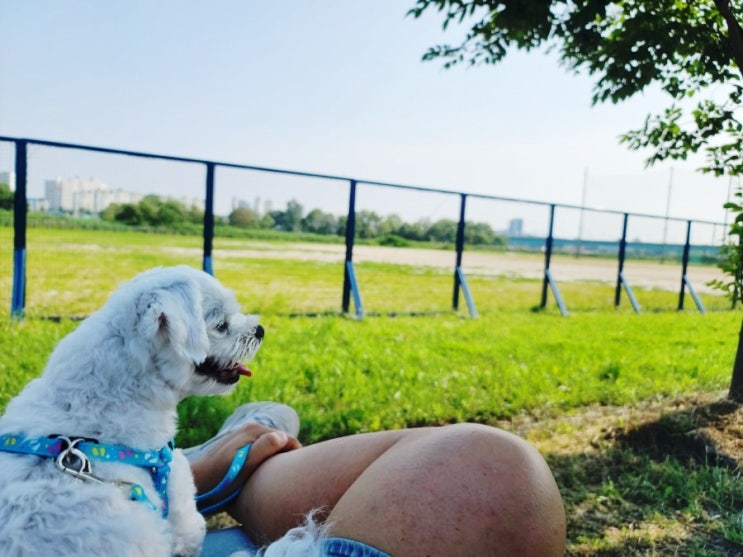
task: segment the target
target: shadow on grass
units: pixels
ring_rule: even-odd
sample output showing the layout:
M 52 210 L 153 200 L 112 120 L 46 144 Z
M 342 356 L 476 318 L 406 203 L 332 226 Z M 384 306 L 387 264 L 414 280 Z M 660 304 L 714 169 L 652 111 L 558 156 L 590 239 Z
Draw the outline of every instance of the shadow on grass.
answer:
M 564 497 L 568 519 L 568 555 L 578 556 L 683 555 L 706 556 L 738 556 L 743 554 L 743 529 L 741 522 L 743 491 L 739 461 L 733 456 L 721 453 L 704 431 L 706 427 L 722 422 L 739 409 L 736 404 L 723 401 L 663 415 L 658 419 L 633 426 L 611 429 L 593 443 L 600 450 L 583 454 L 553 455 L 547 457 Z

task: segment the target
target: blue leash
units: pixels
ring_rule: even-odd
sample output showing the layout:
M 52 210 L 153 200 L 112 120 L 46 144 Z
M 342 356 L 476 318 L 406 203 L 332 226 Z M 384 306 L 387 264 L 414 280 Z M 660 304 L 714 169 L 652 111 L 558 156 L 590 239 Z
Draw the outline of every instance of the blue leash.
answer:
M 247 460 L 252 444 L 248 444 L 237 451 L 229 468 L 223 479 L 211 490 L 205 493 L 196 496 L 197 508 L 201 514 L 205 515 L 211 513 L 217 512 L 237 497 L 241 490 L 237 489 L 223 499 L 219 500 L 211 505 L 207 505 L 206 501 L 218 494 L 233 483 L 239 473 Z
M 168 507 L 167 486 L 174 445 L 172 441 L 159 450 L 149 451 L 136 450 L 126 446 L 100 443 L 94 440 L 82 438 L 70 438 L 55 435 L 41 438 L 27 438 L 22 435 L 5 434 L 0 436 L 0 451 L 19 454 L 33 455 L 41 457 L 55 459 L 56 465 L 60 470 L 80 479 L 102 483 L 106 482 L 92 474 L 91 460 L 128 464 L 149 469 L 156 490 L 162 501 L 162 505 L 160 509 L 151 502 L 140 485 L 123 482 L 131 487 L 130 499 L 144 503 L 154 510 L 160 510 L 163 519 L 168 517 Z

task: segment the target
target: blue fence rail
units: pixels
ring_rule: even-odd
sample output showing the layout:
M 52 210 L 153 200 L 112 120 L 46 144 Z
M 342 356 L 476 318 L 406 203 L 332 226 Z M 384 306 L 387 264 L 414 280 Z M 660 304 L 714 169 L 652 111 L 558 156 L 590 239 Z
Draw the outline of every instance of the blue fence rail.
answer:
M 475 303 L 468 285 L 463 267 L 463 253 L 465 249 L 466 212 L 468 199 L 477 199 L 525 204 L 544 207 L 550 212 L 547 236 L 540 240 L 536 238 L 521 239 L 526 244 L 537 245 L 544 253 L 543 281 L 540 308 L 546 307 L 550 289 L 562 314 L 567 315 L 568 311 L 550 267 L 556 242 L 561 242 L 554 236 L 555 208 L 594 212 L 621 216 L 623 220 L 622 234 L 618 242 L 593 242 L 604 247 L 615 245 L 618 262 L 615 306 L 620 304 L 622 287 L 626 292 L 636 312 L 641 309 L 623 272 L 627 251 L 627 227 L 630 217 L 682 222 L 687 226 L 686 242 L 683 246 L 678 309 L 683 309 L 686 290 L 692 296 L 699 311 L 705 311 L 687 275 L 691 249 L 691 230 L 694 223 L 725 227 L 722 223 L 707 221 L 679 219 L 671 217 L 582 207 L 575 205 L 551 203 L 443 189 L 358 179 L 342 176 L 289 170 L 209 160 L 34 139 L 0 136 L 0 141 L 13 143 L 15 150 L 14 243 L 11 312 L 12 318 L 23 318 L 25 308 L 27 207 L 28 147 L 32 145 L 203 165 L 205 169 L 202 269 L 213 275 L 212 254 L 215 224 L 214 213 L 215 173 L 217 168 L 230 168 L 342 182 L 348 183 L 348 208 L 345 233 L 345 259 L 341 303 L 342 311 L 349 314 L 352 300 L 356 317 L 364 316 L 359 283 L 356 279 L 354 265 L 354 246 L 356 234 L 356 199 L 359 186 L 393 188 L 403 190 L 443 194 L 459 198 L 460 205 L 455 246 L 452 310 L 458 310 L 461 296 L 465 299 L 469 314 L 475 318 L 477 314 Z M 573 243 L 579 249 L 592 245 L 579 239 Z

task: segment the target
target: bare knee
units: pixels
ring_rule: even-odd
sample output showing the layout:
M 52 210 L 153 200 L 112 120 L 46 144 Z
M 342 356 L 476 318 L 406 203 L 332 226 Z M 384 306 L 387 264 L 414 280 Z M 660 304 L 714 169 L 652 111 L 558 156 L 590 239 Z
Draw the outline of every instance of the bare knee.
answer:
M 564 554 L 565 538 L 565 518 L 563 504 L 553 477 L 544 460 L 534 448 L 522 439 L 499 429 L 473 424 L 458 424 L 443 427 L 409 431 L 385 451 L 359 478 L 331 514 L 336 534 L 366 541 L 395 555 L 509 555 L 550 557 Z
M 534 555 L 547 556 L 564 554 L 566 521 L 563 502 L 551 471 L 543 458 L 531 444 L 511 433 L 492 427 L 475 424 L 457 424 L 445 428 L 451 452 L 457 453 L 456 463 L 459 468 L 459 473 L 471 479 L 474 489 L 482 495 L 476 499 L 480 508 L 472 509 L 467 500 L 462 500 L 462 513 L 466 516 L 468 512 L 483 513 L 488 524 L 483 526 L 492 534 L 490 540 L 499 551 L 498 555 Z

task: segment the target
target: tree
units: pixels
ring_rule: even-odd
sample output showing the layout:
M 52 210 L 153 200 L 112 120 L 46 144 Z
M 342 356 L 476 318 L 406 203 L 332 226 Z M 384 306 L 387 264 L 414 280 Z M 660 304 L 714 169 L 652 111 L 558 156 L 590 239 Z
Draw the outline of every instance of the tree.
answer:
M 465 242 L 475 245 L 501 245 L 504 243 L 502 237 L 497 235 L 490 225 L 484 222 L 473 222 L 467 224 L 465 228 Z
M 165 226 L 172 226 L 186 222 L 187 211 L 183 204 L 174 200 L 167 200 L 159 205 L 157 211 L 157 220 L 156 225 Z
M 427 231 L 427 235 L 430 240 L 438 242 L 451 243 L 455 243 L 458 225 L 455 221 L 448 219 L 440 219 L 431 225 Z
M 240 228 L 260 228 L 260 216 L 252 209 L 245 207 L 238 207 L 231 212 L 228 217 L 229 225 Z
M 336 234 L 337 230 L 337 220 L 335 216 L 330 213 L 323 212 L 319 209 L 313 209 L 307 216 L 302 219 L 302 230 L 306 232 L 321 234 Z
M 14 205 L 14 192 L 10 190 L 9 185 L 4 183 L 0 183 L 0 209 L 12 210 Z
M 372 211 L 367 210 L 357 211 L 355 218 L 355 228 L 356 234 L 359 238 L 366 239 L 374 238 L 378 236 L 380 227 L 382 220 L 378 214 Z
M 743 30 L 740 23 L 743 12 L 743 0 L 418 0 L 408 13 L 417 18 L 434 9 L 442 13 L 444 30 L 452 24 L 464 24 L 468 30 L 460 44 L 432 46 L 423 56 L 423 60 L 441 60 L 446 68 L 461 64 L 473 65 L 498 63 L 511 49 L 532 50 L 542 47 L 557 52 L 562 63 L 573 72 L 585 71 L 595 78 L 592 102 L 619 102 L 642 92 L 650 86 L 657 86 L 668 95 L 669 105 L 662 113 L 648 116 L 642 126 L 626 133 L 620 140 L 631 149 L 649 149 L 648 165 L 669 159 L 682 160 L 695 153 L 703 153 L 705 162 L 700 171 L 719 175 L 743 175 L 743 125 L 740 118 L 740 107 L 743 90 Z M 743 329 L 742 325 L 729 394 L 732 398 L 743 403 Z
M 398 233 L 398 231 L 403 224 L 402 218 L 396 214 L 392 214 L 384 217 L 382 219 L 379 226 L 379 236 L 386 236 L 396 234 Z
M 150 225 L 153 226 L 157 224 L 158 220 L 158 209 L 161 203 L 160 199 L 157 195 L 151 194 L 144 197 L 137 205 L 137 206 L 142 217 L 142 224 Z
M 275 226 L 275 221 L 272 215 L 267 213 L 261 217 L 260 222 L 260 228 L 267 229 L 273 229 Z
M 297 232 L 301 230 L 301 225 L 303 214 L 303 207 L 297 200 L 291 200 L 287 204 L 286 211 L 273 211 L 270 214 L 274 221 L 274 226 L 282 230 Z
M 127 225 L 138 226 L 144 224 L 144 218 L 140 209 L 139 205 L 128 203 L 112 206 L 112 212 L 113 220 L 123 223 Z
M 431 225 L 430 220 L 428 219 L 421 219 L 413 223 L 403 223 L 400 227 L 397 233 L 399 236 L 408 240 L 419 241 L 423 241 L 427 240 L 427 232 Z
M 186 217 L 187 221 L 193 224 L 202 224 L 204 219 L 204 211 L 195 205 L 186 208 Z

